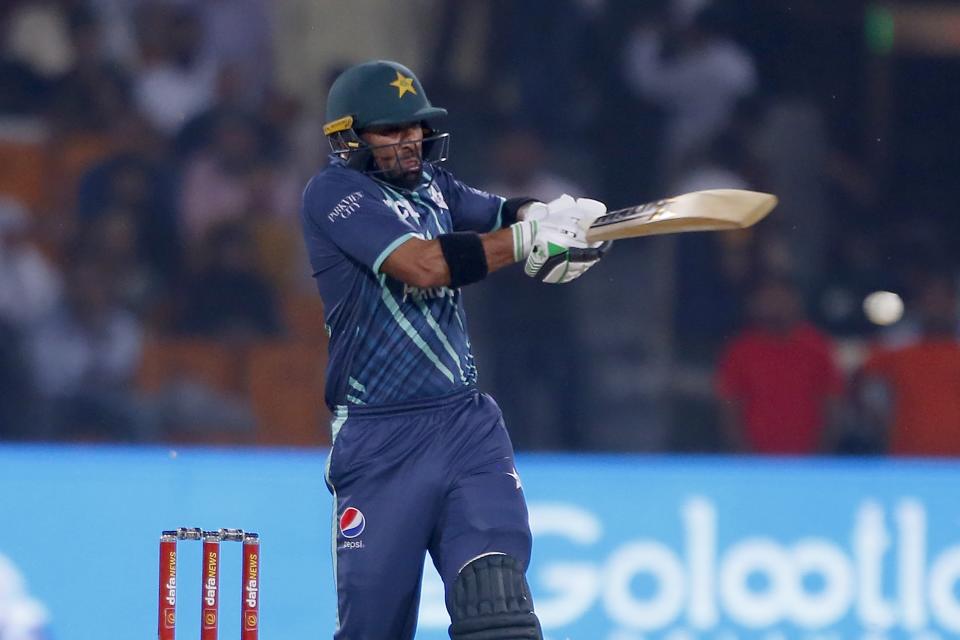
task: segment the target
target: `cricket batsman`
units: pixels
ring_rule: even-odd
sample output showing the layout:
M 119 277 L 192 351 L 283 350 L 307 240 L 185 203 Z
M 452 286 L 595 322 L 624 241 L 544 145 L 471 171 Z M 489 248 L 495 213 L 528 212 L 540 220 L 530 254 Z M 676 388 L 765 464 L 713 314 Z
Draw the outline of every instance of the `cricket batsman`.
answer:
M 354 66 L 341 74 L 330 88 L 324 130 L 333 150 L 330 164 L 310 180 L 303 195 L 302 226 L 314 276 L 325 307 L 325 321 L 330 339 L 325 398 L 332 413 L 332 445 L 325 476 L 334 501 L 334 570 L 338 602 L 336 640 L 410 640 L 415 633 L 424 559 L 428 551 L 444 583 L 452 640 L 540 639 L 542 635 L 525 575 L 532 550 L 528 516 L 511 444 L 499 408 L 491 397 L 479 392 L 460 289 L 514 263 L 523 262 L 526 274 L 548 283 L 566 283 L 580 276 L 603 256 L 609 244 L 586 243 L 586 228 L 607 209 L 601 202 L 566 196 L 546 204 L 527 199 L 505 199 L 465 185 L 438 164 L 447 156 L 449 135 L 434 128 L 447 111 L 432 105 L 414 73 L 399 63 L 377 60 Z M 504 349 L 523 336 L 505 336 Z

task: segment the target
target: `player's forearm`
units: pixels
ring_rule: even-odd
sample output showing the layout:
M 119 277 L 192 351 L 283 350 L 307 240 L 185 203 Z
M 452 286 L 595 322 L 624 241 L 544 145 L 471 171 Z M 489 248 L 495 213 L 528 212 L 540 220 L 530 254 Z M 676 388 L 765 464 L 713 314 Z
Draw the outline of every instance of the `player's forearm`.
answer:
M 432 288 L 452 285 L 456 273 L 463 273 L 464 269 L 475 270 L 477 265 L 465 266 L 464 262 L 475 261 L 481 259 L 480 254 L 472 258 L 468 250 L 464 255 L 452 255 L 450 251 L 445 255 L 440 239 L 423 240 L 413 237 L 396 249 L 383 264 L 382 271 L 406 284 L 422 288 Z M 516 262 L 513 230 L 509 228 L 477 236 L 486 264 L 485 272 L 490 273 Z
M 414 259 L 409 262 L 410 268 L 405 271 L 400 279 L 412 285 L 424 288 L 429 288 L 452 285 L 455 273 L 462 265 L 449 263 L 461 260 L 444 254 L 440 239 L 416 242 L 416 251 L 411 253 Z M 512 229 L 509 228 L 479 235 L 486 264 L 486 273 L 491 273 L 515 262 L 514 238 Z
M 396 249 L 383 263 L 381 271 L 405 284 L 421 288 L 432 288 L 449 285 L 450 280 L 450 271 L 441 249 L 439 241 L 412 238 Z
M 507 228 L 481 235 L 484 251 L 486 257 L 488 272 L 491 273 L 505 267 L 515 263 L 516 261 L 513 230 L 511 228 Z

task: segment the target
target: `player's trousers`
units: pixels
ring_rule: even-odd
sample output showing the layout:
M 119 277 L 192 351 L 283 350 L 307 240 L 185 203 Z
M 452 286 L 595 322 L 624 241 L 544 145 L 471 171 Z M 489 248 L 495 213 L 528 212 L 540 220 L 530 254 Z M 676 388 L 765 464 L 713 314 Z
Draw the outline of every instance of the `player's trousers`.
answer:
M 407 640 L 414 637 L 425 551 L 429 553 L 445 585 L 447 607 L 450 611 L 453 584 L 462 566 L 484 553 L 507 553 L 527 567 L 532 547 L 527 510 L 514 463 L 512 447 L 499 409 L 491 397 L 472 390 L 436 401 L 389 412 L 368 408 L 338 416 L 333 425 L 339 428 L 330 454 L 327 481 L 334 498 L 334 568 L 338 600 L 338 625 L 335 640 Z

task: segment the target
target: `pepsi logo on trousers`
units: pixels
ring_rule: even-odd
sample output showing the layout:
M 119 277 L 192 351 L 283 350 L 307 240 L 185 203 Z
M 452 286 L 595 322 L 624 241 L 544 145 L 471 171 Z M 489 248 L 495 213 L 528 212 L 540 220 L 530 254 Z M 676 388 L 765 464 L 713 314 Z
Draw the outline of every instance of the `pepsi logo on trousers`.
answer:
M 365 528 L 365 517 L 359 509 L 352 507 L 348 507 L 342 513 L 339 520 L 339 526 L 341 534 L 348 539 L 354 538 L 362 534 Z

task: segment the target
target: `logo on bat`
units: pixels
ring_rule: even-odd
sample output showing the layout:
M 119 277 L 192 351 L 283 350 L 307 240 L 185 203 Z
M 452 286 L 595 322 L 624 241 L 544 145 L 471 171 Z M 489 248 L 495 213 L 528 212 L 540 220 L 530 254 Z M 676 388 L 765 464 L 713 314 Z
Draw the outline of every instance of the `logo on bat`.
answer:
M 645 221 L 650 221 L 655 219 L 666 211 L 667 206 L 672 202 L 672 198 L 657 201 L 618 211 L 612 212 L 597 219 L 590 227 L 597 228 L 623 222 L 630 220 L 641 219 Z

